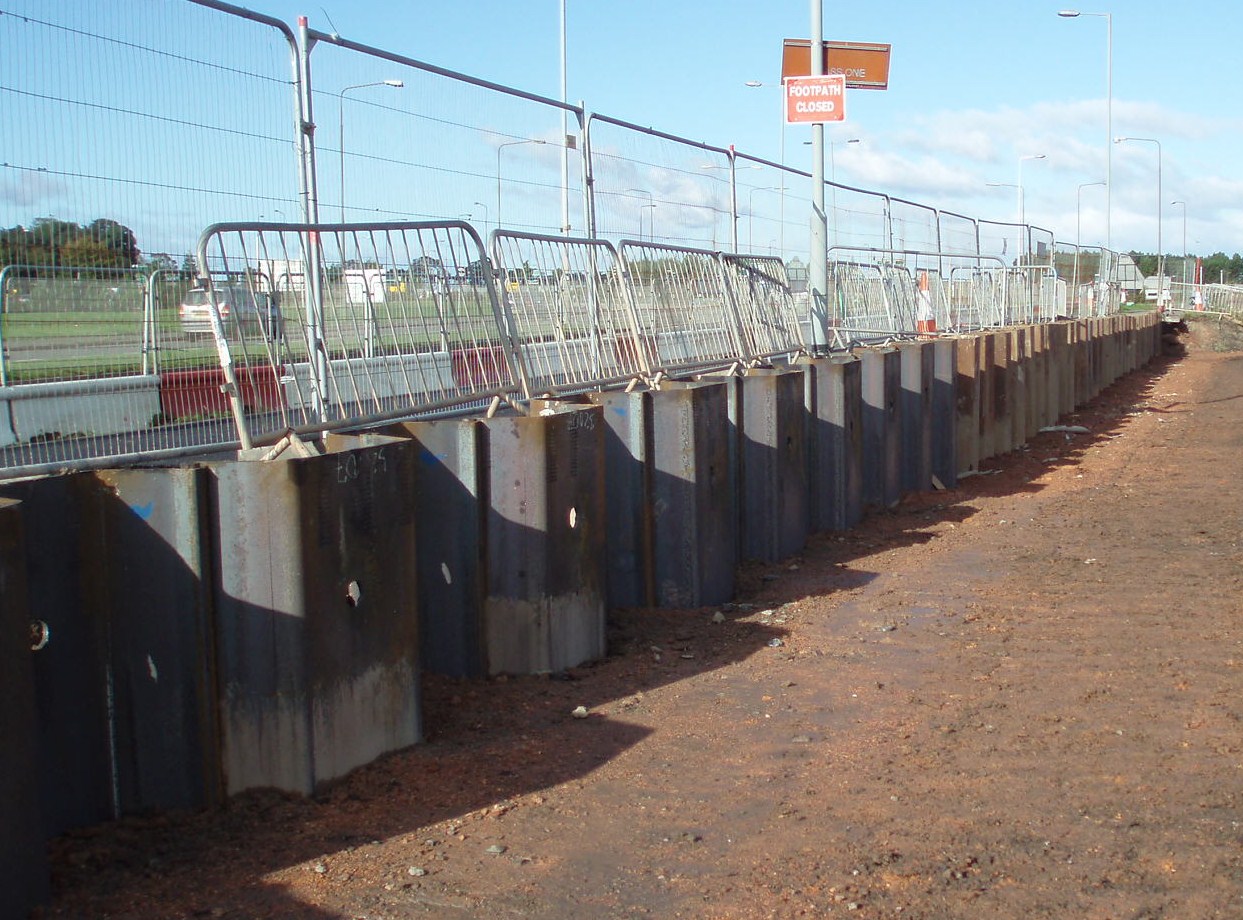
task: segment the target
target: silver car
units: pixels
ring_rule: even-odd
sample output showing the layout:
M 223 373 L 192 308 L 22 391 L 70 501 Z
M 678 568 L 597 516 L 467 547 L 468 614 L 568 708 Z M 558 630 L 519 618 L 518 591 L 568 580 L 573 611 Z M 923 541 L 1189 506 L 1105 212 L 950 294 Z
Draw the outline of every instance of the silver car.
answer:
M 211 334 L 211 299 L 213 292 L 226 335 L 234 334 L 238 331 L 247 335 L 261 334 L 270 338 L 278 337 L 281 330 L 281 313 L 275 296 L 267 292 L 249 290 L 245 285 L 216 286 L 213 291 L 202 288 L 194 288 L 186 292 L 178 309 L 182 331 L 189 334 Z

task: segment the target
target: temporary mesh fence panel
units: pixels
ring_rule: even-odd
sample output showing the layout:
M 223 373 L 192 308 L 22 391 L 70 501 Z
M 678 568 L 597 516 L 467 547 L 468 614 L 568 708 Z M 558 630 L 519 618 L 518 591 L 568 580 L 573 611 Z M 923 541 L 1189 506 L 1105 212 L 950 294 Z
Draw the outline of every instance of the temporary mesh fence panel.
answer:
M 257 444 L 291 429 L 304 432 L 355 426 L 371 421 L 483 406 L 493 397 L 517 402 L 527 394 L 511 336 L 512 318 L 503 314 L 480 237 L 464 221 L 362 225 L 223 225 L 206 230 L 199 249 L 209 308 L 213 303 L 220 322 L 219 359 L 235 369 L 250 436 Z
M 605 241 L 501 232 L 493 235 L 492 244 L 506 307 L 514 322 L 514 329 L 534 393 L 562 393 L 588 390 L 650 374 L 649 360 L 639 332 L 637 320 L 625 296 L 616 249 Z
M 487 233 L 498 228 L 548 234 L 585 229 L 579 109 L 313 30 L 311 106 L 315 121 L 320 220 L 347 222 L 412 221 L 466 219 Z
M 229 440 L 232 428 L 180 412 L 161 385 L 162 377 L 212 356 L 210 349 L 198 350 L 178 332 L 177 304 L 186 285 L 173 273 L 113 269 L 103 270 L 7 266 L 0 276 L 0 475 L 14 475 L 43 468 L 80 467 L 122 458 L 174 453 L 181 447 Z
M 738 317 L 731 305 L 723 264 L 716 254 L 708 251 L 623 240 L 620 245 L 620 252 L 642 337 L 650 343 L 654 356 L 654 370 L 673 375 L 700 369 L 727 367 L 748 357 Z
M 749 359 L 761 359 L 807 351 L 800 315 L 791 292 L 785 265 L 779 258 L 751 255 L 725 255 L 724 259 L 729 290 L 740 321 L 745 353 Z
M 879 258 L 880 254 L 893 250 L 893 238 L 890 225 L 890 199 L 884 194 L 830 184 L 826 190 L 825 201 L 829 217 L 828 240 L 830 260 L 860 261 L 865 253 L 875 254 L 867 258 Z M 809 213 L 803 222 L 810 222 Z M 845 255 L 838 255 L 839 250 L 845 251 Z
M 596 223 L 595 236 L 616 241 L 624 238 L 652 243 L 671 243 L 711 251 L 733 248 L 732 217 L 734 210 L 730 181 L 731 161 L 728 151 L 592 114 L 587 127 L 592 168 Z
M 186 264 L 202 227 L 221 220 L 256 220 L 281 208 L 293 220 L 299 191 L 294 44 L 291 30 L 273 21 L 258 22 L 195 4 L 140 0 L 125 5 L 123 16 L 115 4 L 48 3 L 41 0 L 6 0 L 0 25 L 0 179 L 10 192 L 0 195 L 0 227 L 12 227 L 0 245 L 0 263 L 130 268 L 142 261 L 155 268 L 174 269 Z

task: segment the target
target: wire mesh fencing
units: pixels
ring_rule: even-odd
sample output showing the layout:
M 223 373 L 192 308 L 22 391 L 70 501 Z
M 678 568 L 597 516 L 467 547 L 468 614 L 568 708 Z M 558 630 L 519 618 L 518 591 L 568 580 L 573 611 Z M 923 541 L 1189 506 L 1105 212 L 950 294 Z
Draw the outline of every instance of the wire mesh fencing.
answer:
M 605 241 L 568 238 L 503 231 L 493 234 L 492 245 L 507 312 L 511 316 L 533 394 L 562 394 L 578 392 L 649 376 L 651 372 L 649 351 L 639 332 L 639 324 L 623 284 L 618 255 L 613 246 Z
M 206 230 L 199 248 L 207 334 L 214 338 L 224 376 L 237 378 L 231 397 L 240 429 L 239 440 L 270 441 L 287 431 L 304 432 L 338 429 L 392 418 L 482 407 L 497 399 L 519 404 L 529 394 L 511 330 L 515 327 L 497 294 L 491 265 L 477 232 L 465 222 L 416 222 L 362 225 L 222 225 Z

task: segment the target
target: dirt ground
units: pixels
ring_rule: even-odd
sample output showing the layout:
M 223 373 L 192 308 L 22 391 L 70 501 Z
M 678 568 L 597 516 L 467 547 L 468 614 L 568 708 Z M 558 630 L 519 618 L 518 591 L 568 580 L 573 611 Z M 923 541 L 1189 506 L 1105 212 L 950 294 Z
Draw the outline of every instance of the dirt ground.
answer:
M 312 800 L 266 792 L 241 797 L 219 811 L 130 820 L 73 834 L 54 843 L 54 903 L 41 917 L 208 918 L 768 918 L 1243 918 L 1243 625 L 1239 536 L 1243 505 L 1243 353 L 1221 350 L 1215 325 L 1202 324 L 1183 337 L 1187 354 L 1163 358 L 1111 388 L 1065 423 L 1085 426 L 1090 434 L 1048 433 L 949 490 L 915 497 L 846 535 L 818 535 L 799 558 L 745 572 L 739 601 L 722 609 L 617 612 L 610 658 L 561 676 L 478 682 L 428 680 L 424 706 L 428 742 L 359 771 Z

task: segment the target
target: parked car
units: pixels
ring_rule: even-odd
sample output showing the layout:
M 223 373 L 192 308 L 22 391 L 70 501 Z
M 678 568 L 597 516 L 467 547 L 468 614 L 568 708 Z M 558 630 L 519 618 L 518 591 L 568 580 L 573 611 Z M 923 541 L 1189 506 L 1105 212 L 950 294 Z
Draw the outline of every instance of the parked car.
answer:
M 230 285 L 213 288 L 215 299 L 226 334 L 232 334 L 238 330 L 247 335 L 261 334 L 274 338 L 281 333 L 281 315 L 276 295 L 267 292 L 253 291 L 244 286 Z M 194 288 L 186 292 L 179 307 L 179 316 L 182 330 L 189 334 L 211 334 L 210 304 L 213 292 L 203 288 Z

